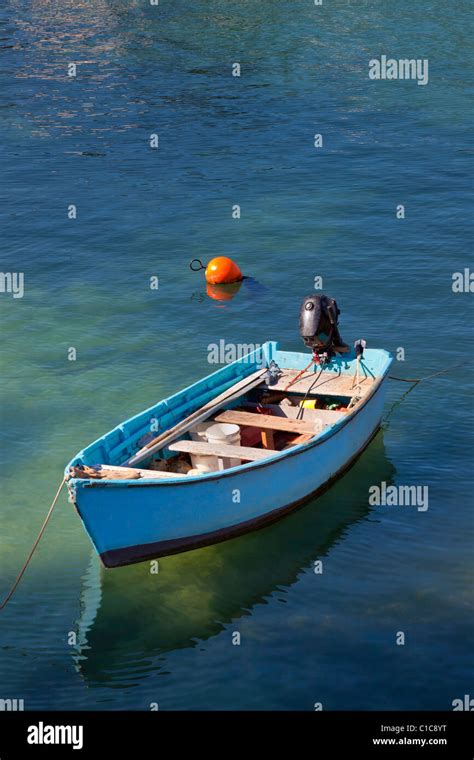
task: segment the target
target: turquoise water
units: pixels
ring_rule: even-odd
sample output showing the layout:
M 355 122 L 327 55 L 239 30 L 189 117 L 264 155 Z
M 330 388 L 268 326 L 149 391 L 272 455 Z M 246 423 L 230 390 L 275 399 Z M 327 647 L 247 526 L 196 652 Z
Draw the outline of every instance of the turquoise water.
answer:
M 152 702 L 164 709 L 312 709 L 317 701 L 326 709 L 445 709 L 470 690 L 472 621 L 472 294 L 452 292 L 452 274 L 468 267 L 471 241 L 467 83 L 468 3 L 411 2 L 291 2 L 162 2 L 155 8 L 142 1 L 10 2 L 1 10 L 3 216 L 2 272 L 24 272 L 25 297 L 0 292 L 2 385 L 1 447 L 2 481 L 0 580 L 6 592 L 31 544 L 71 456 L 112 426 L 211 371 L 206 347 L 214 342 L 257 343 L 276 338 L 287 350 L 299 350 L 298 308 L 317 276 L 341 307 L 341 334 L 349 342 L 364 335 L 370 346 L 405 351 L 405 361 L 395 362 L 394 374 L 415 378 L 464 362 L 463 367 L 420 385 L 393 408 L 384 428 L 352 470 L 321 498 L 273 527 L 234 541 L 160 561 L 157 576 L 146 565 L 103 572 L 78 519 L 64 496 L 18 593 L 0 616 L 0 698 L 24 698 L 26 709 L 148 709 Z M 202 275 L 188 270 L 189 259 L 231 254 L 249 278 L 231 301 L 208 298 Z M 381 56 L 429 58 L 430 82 L 368 80 L 368 60 Z M 429 511 L 405 507 L 369 507 L 368 488 L 381 481 L 429 486 Z M 386 414 L 409 386 L 391 383 Z M 396 205 L 406 205 L 405 220 L 395 219 Z M 323 134 L 323 149 L 313 148 L 314 133 Z M 160 135 L 158 151 L 148 145 L 152 133 Z M 241 78 L 230 75 L 234 62 L 241 63 Z M 69 63 L 77 63 L 77 77 L 66 76 Z M 77 219 L 67 219 L 70 204 L 77 207 Z M 241 219 L 231 218 L 234 204 L 241 206 Z M 395 645 L 399 631 L 405 632 L 405 646 Z M 241 646 L 231 644 L 234 631 L 241 633 Z M 160 278 L 158 291 L 149 288 L 153 276 Z M 323 561 L 323 574 L 313 572 L 317 560 Z

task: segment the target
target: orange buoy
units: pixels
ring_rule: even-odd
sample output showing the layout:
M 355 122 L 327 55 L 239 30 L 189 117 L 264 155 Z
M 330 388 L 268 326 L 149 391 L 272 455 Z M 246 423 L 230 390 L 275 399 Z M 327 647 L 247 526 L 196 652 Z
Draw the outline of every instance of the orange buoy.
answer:
M 207 283 L 212 285 L 219 284 L 228 284 L 238 282 L 242 280 L 243 276 L 238 266 L 228 257 L 221 256 L 212 259 L 208 264 L 206 268 L 205 275 Z

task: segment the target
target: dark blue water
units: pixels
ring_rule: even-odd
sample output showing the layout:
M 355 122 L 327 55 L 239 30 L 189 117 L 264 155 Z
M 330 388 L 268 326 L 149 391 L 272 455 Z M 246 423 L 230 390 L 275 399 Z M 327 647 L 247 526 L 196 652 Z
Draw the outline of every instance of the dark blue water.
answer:
M 26 708 L 148 709 L 155 702 L 163 709 L 305 709 L 445 709 L 470 690 L 472 631 L 472 293 L 453 293 L 451 276 L 469 266 L 471 244 L 467 80 L 468 3 L 416 2 L 291 2 L 162 2 L 154 8 L 143 0 L 48 3 L 10 1 L 1 9 L 3 221 L 2 272 L 24 272 L 24 298 L 0 292 L 2 363 L 0 577 L 5 592 L 29 548 L 70 456 L 114 425 L 210 371 L 207 346 L 214 342 L 257 343 L 276 338 L 287 350 L 299 349 L 298 308 L 317 276 L 341 307 L 341 334 L 349 342 L 364 335 L 370 346 L 405 351 L 393 374 L 416 378 L 451 366 L 451 372 L 421 384 L 392 409 L 384 428 L 354 468 L 321 498 L 275 526 L 228 543 L 161 560 L 159 575 L 150 575 L 149 565 L 102 572 L 75 513 L 64 497 L 21 588 L 0 618 L 0 698 L 24 698 Z M 208 297 L 203 277 L 187 268 L 192 257 L 207 261 L 214 255 L 231 255 L 249 277 L 231 301 Z M 429 58 L 429 82 L 368 80 L 368 60 L 381 56 Z M 380 482 L 429 486 L 429 509 L 368 506 L 368 489 Z M 410 386 L 392 383 L 386 413 Z M 323 134 L 323 148 L 314 148 L 314 134 Z M 150 134 L 159 135 L 159 149 L 150 148 Z M 77 77 L 67 76 L 69 63 L 77 63 Z M 398 204 L 405 205 L 405 219 L 395 218 Z M 241 64 L 241 77 L 231 76 L 234 62 Z M 150 277 L 159 277 L 159 290 L 150 289 Z M 77 219 L 68 219 L 69 205 L 76 206 Z M 405 645 L 396 645 L 397 632 L 405 633 Z M 314 573 L 316 561 L 323 560 L 323 574 Z M 237 630 L 242 645 L 231 644 Z M 241 219 L 231 217 L 237 203 Z

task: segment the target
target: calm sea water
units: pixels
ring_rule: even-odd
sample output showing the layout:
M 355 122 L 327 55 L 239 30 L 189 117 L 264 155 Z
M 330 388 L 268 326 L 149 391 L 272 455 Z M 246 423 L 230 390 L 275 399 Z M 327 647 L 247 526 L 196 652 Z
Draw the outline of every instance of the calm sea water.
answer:
M 2 360 L 0 574 L 2 592 L 6 592 L 32 542 L 71 455 L 117 423 L 208 372 L 207 345 L 219 341 L 257 343 L 276 338 L 285 349 L 298 350 L 298 305 L 318 275 L 341 308 L 341 333 L 348 342 L 364 335 L 370 345 L 406 353 L 393 372 L 414 378 L 463 362 L 463 367 L 420 385 L 397 404 L 408 385 L 391 383 L 384 428 L 351 471 L 321 498 L 273 527 L 224 544 L 161 560 L 159 575 L 150 575 L 148 564 L 104 572 L 71 506 L 64 497 L 19 591 L 0 617 L 0 698 L 24 698 L 26 709 L 147 709 L 155 701 L 163 709 L 312 709 L 317 701 L 326 709 L 447 709 L 472 688 L 472 415 L 472 294 L 452 292 L 452 274 L 469 266 L 469 155 L 466 86 L 467 2 L 376 2 L 278 3 L 271 0 L 164 2 L 154 8 L 142 0 L 9 1 L 0 10 L 2 60 L 3 272 L 24 272 L 25 297 L 0 294 Z M 202 276 L 187 269 L 190 258 L 231 254 L 250 278 L 231 302 L 208 298 Z M 429 58 L 430 83 L 368 81 L 368 60 L 380 56 Z M 429 509 L 368 506 L 368 488 L 381 481 L 429 486 Z M 396 204 L 406 205 L 406 219 L 395 219 Z M 314 133 L 323 134 L 323 149 L 313 148 Z M 152 133 L 159 134 L 159 150 L 148 147 Z M 241 78 L 230 75 L 234 62 L 241 63 Z M 77 77 L 67 77 L 68 64 L 77 63 Z M 77 219 L 67 219 L 70 204 L 77 207 Z M 231 218 L 234 204 L 241 206 L 241 219 Z M 159 290 L 149 289 L 152 276 L 159 276 Z M 315 561 L 323 560 L 323 574 L 314 574 Z M 231 644 L 234 631 L 241 633 L 241 646 Z M 397 632 L 405 633 L 405 646 L 396 645 Z

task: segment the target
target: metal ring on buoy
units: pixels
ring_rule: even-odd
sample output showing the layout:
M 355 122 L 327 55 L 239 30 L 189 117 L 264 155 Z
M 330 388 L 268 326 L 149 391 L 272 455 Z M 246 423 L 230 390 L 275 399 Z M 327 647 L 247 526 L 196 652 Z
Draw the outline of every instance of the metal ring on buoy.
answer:
M 202 269 L 206 269 L 206 268 L 202 263 L 200 259 L 196 258 L 190 262 L 189 266 L 192 271 L 199 271 Z M 195 262 L 199 264 L 199 268 L 194 267 L 193 265 Z

